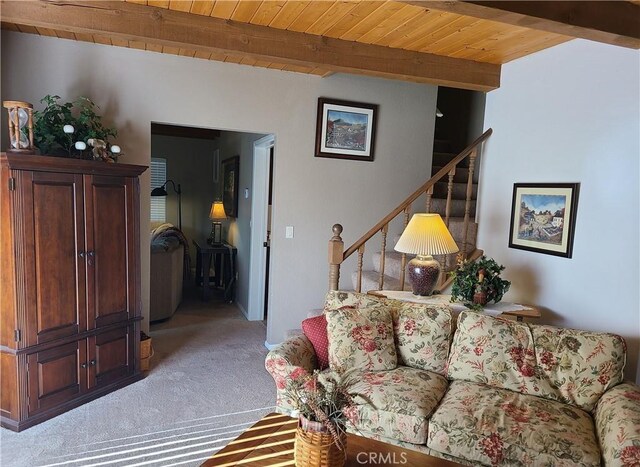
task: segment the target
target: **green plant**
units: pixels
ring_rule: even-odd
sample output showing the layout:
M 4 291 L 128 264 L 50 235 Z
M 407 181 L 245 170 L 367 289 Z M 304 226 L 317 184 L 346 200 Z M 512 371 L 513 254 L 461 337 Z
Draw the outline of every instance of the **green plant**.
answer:
M 470 308 L 478 309 L 483 307 L 472 303 L 476 292 L 485 292 L 487 302 L 491 301 L 498 303 L 509 289 L 511 283 L 501 278 L 500 274 L 506 267 L 499 265 L 494 259 L 483 256 L 475 261 L 464 261 L 458 264 L 458 268 L 453 272 L 452 295 L 452 300 L 462 301 Z M 482 281 L 478 280 L 480 275 L 484 276 Z
M 80 97 L 72 102 L 60 103 L 60 96 L 54 95 L 46 95 L 40 102 L 46 105 L 42 111 L 34 111 L 34 143 L 40 150 L 42 154 L 64 155 L 71 156 L 75 153 L 82 156 L 84 149 L 76 149 L 76 143 L 81 142 L 86 144 L 91 140 L 103 140 L 108 146 L 108 138 L 117 136 L 117 130 L 104 126 L 102 122 L 102 117 L 95 112 L 99 109 L 94 102 L 85 97 Z M 64 132 L 65 125 L 73 126 L 73 132 Z

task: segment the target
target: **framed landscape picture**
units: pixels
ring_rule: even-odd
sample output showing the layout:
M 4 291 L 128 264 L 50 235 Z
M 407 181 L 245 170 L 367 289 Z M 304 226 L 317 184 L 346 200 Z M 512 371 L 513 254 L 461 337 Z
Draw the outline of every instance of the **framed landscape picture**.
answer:
M 319 98 L 318 107 L 315 157 L 324 157 L 368 161 L 373 161 L 375 137 L 376 121 L 378 106 L 374 104 L 369 104 L 323 98 Z
M 237 218 L 238 214 L 238 203 L 239 181 L 239 156 L 235 156 L 222 161 L 223 191 L 222 199 L 226 215 L 229 217 Z
M 571 258 L 573 243 L 579 187 L 579 183 L 515 183 L 513 191 L 509 247 Z

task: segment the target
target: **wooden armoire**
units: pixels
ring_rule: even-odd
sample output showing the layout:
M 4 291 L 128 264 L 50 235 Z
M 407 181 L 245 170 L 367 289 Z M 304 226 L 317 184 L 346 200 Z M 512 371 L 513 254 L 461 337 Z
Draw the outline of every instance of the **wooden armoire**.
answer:
M 147 167 L 43 156 L 0 154 L 0 421 L 2 426 L 17 431 L 27 428 L 135 381 L 141 378 L 139 351 L 141 313 L 139 229 L 139 176 Z

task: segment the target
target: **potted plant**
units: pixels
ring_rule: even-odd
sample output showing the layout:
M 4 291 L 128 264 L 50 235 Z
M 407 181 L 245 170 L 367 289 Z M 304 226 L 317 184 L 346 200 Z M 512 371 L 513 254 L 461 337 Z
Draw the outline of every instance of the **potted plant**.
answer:
M 109 161 L 115 161 L 120 153 L 119 146 L 109 144 L 109 138 L 117 136 L 117 130 L 104 126 L 102 122 L 102 117 L 96 113 L 98 106 L 92 101 L 85 97 L 79 97 L 73 102 L 60 103 L 60 96 L 54 95 L 46 95 L 40 102 L 45 104 L 45 108 L 40 111 L 34 111 L 34 142 L 40 153 L 66 157 L 73 157 Z
M 293 372 L 285 388 L 285 393 L 296 409 L 291 416 L 298 416 L 299 422 L 295 443 L 295 458 L 297 466 L 314 466 L 319 458 L 326 462 L 318 465 L 339 467 L 343 465 L 346 457 L 346 426 L 348 421 L 354 424 L 357 418 L 356 396 L 368 401 L 361 395 L 351 391 L 357 379 L 352 373 L 344 372 L 323 373 L 316 371 L 311 375 L 302 369 Z
M 461 261 L 453 274 L 452 293 L 452 301 L 462 301 L 467 307 L 475 309 L 481 309 L 489 302 L 498 303 L 509 289 L 511 283 L 501 278 L 500 273 L 506 268 L 502 265 L 499 265 L 494 259 L 483 256 L 475 261 Z

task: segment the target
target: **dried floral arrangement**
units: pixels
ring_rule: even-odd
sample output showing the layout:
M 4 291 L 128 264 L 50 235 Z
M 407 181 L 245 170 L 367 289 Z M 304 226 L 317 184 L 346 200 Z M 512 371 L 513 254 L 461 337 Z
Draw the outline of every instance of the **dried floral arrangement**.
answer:
M 342 450 L 341 436 L 346 430 L 347 423 L 356 424 L 358 415 L 356 399 L 360 399 L 365 403 L 372 405 L 365 396 L 354 391 L 355 386 L 359 380 L 354 372 L 335 372 L 325 373 L 317 371 L 311 374 L 300 368 L 292 372 L 285 388 L 285 393 L 297 410 L 292 413 L 294 417 L 299 415 L 301 426 L 304 430 L 330 433 L 336 445 Z

